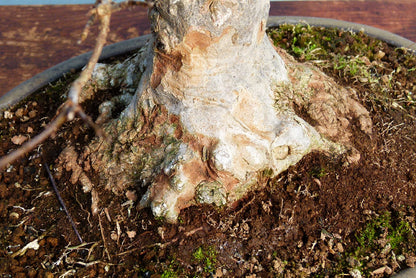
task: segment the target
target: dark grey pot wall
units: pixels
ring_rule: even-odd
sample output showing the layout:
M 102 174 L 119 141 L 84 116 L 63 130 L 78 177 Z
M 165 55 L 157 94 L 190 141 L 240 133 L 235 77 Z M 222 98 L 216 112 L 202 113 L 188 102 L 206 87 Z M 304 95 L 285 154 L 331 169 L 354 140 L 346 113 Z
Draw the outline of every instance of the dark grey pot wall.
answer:
M 416 54 L 416 43 L 387 31 L 365 25 L 332 19 L 308 17 L 280 16 L 271 16 L 268 21 L 268 27 L 278 26 L 286 23 L 291 24 L 296 24 L 301 23 L 313 26 L 332 27 L 354 32 L 358 32 L 362 31 L 368 35 L 386 42 L 394 46 L 407 48 Z M 73 70 L 78 70 L 85 66 L 93 52 L 89 52 L 73 58 L 72 58 L 53 67 L 45 71 L 22 83 L 10 91 L 0 98 L 0 112 L 14 105 L 26 97 L 52 82 L 63 76 L 64 74 Z M 105 47 L 99 60 L 104 60 L 109 58 L 127 53 L 139 48 L 143 47 L 149 38 L 149 35 L 140 37 L 113 44 Z M 396 278 L 405 278 L 416 277 L 416 268 L 405 270 L 394 276 Z

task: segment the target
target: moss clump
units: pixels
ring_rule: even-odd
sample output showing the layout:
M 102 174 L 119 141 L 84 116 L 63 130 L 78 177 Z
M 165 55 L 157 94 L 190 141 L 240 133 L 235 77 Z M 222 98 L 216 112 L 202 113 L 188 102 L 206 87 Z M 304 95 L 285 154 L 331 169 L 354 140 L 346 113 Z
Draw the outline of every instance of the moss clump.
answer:
M 416 242 L 409 223 L 401 218 L 399 215 L 393 216 L 391 212 L 387 211 L 371 220 L 366 224 L 364 228 L 355 234 L 356 246 L 352 251 L 346 253 L 342 260 L 340 262 L 338 268 L 341 269 L 350 269 L 350 271 L 359 271 L 366 276 L 370 276 L 373 269 L 374 262 L 378 259 L 392 261 L 397 263 L 401 262 L 400 258 L 410 250 L 406 250 L 406 246 L 409 246 L 409 242 Z
M 390 212 L 386 212 L 368 223 L 363 230 L 359 232 L 356 236 L 357 241 L 359 245 L 355 253 L 358 255 L 364 254 L 372 248 L 377 248 L 379 249 L 384 248 L 389 244 L 392 251 L 398 254 L 403 251 L 400 245 L 405 241 L 414 240 L 414 238 L 409 223 L 401 219 L 396 220 L 396 222 L 393 220 Z
M 348 84 L 354 84 L 366 88 L 368 93 L 357 96 L 371 105 L 374 110 L 398 109 L 403 110 L 416 110 L 416 96 L 414 95 L 416 78 L 414 72 L 416 68 L 416 57 L 408 50 L 401 48 L 392 49 L 388 44 L 368 36 L 362 32 L 356 33 L 333 28 L 313 27 L 303 24 L 296 25 L 283 25 L 269 30 L 268 32 L 275 45 L 284 49 L 300 61 L 309 61 L 317 65 L 327 74 L 343 79 Z
M 202 247 L 199 247 L 194 251 L 193 256 L 194 260 L 202 266 L 203 270 L 203 272 L 207 274 L 211 273 L 215 270 L 215 266 L 217 262 L 217 253 L 214 247 L 212 246 L 204 247 L 200 246 Z
M 369 37 L 362 32 L 356 33 L 333 28 L 313 27 L 304 24 L 292 25 L 286 24 L 278 27 L 279 28 L 269 30 L 269 35 L 272 39 L 275 45 L 287 50 L 289 53 L 303 61 L 311 60 L 326 59 L 333 55 L 341 54 L 347 56 L 358 56 L 356 55 L 367 56 L 371 60 L 377 59 L 378 51 L 383 48 L 383 42 Z

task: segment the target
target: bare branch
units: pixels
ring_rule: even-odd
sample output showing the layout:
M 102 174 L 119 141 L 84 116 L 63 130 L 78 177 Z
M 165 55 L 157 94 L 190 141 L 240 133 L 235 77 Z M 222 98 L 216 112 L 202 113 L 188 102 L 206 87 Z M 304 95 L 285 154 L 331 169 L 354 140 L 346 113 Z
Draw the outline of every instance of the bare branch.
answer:
M 48 124 L 44 131 L 29 141 L 24 144 L 19 148 L 0 159 L 0 171 L 4 169 L 11 163 L 31 151 L 37 146 L 43 142 L 59 129 L 65 122 L 73 120 L 76 114 L 77 114 L 97 131 L 102 135 L 102 130 L 87 117 L 79 105 L 80 94 L 83 88 L 90 78 L 96 64 L 100 56 L 108 34 L 109 32 L 110 21 L 112 10 L 112 4 L 111 0 L 103 0 L 103 3 L 97 0 L 97 6 L 92 13 L 95 13 L 100 21 L 100 31 L 97 37 L 95 47 L 87 65 L 80 75 L 71 86 L 68 96 L 68 100 L 61 106 L 62 108 L 54 120 Z
M 100 56 L 108 35 L 110 26 L 111 11 L 112 9 L 111 0 L 105 0 L 95 8 L 95 12 L 100 20 L 100 30 L 96 40 L 96 44 L 94 48 L 93 53 L 87 65 L 78 78 L 73 83 L 68 94 L 68 98 L 75 104 L 80 103 L 80 94 L 84 85 L 85 85 L 90 78 L 96 64 Z M 68 120 L 72 120 L 70 115 Z
M 100 230 L 104 246 L 104 250 L 107 255 L 109 261 L 111 261 L 111 257 L 109 252 L 108 251 L 107 244 L 103 229 L 101 218 L 101 213 L 99 213 L 98 216 Z
M 127 0 L 119 3 L 111 3 L 111 10 L 112 12 L 116 12 L 133 6 L 140 6 L 145 7 L 151 9 L 154 5 L 154 1 L 152 0 L 139 1 L 131 0 Z M 81 38 L 78 42 L 78 44 L 80 44 L 85 41 L 86 38 L 88 37 L 91 26 L 95 23 L 97 16 L 97 6 L 100 5 L 101 0 L 97 0 L 95 4 L 93 9 L 88 12 L 90 16 L 86 24 L 82 33 Z
M 88 37 L 91 26 L 95 23 L 96 17 L 96 13 L 91 11 L 88 13 L 91 14 L 84 28 L 80 38 L 77 43 L 80 44 L 84 42 L 87 37 Z
M 80 111 L 77 111 L 78 116 L 83 120 L 90 126 L 95 130 L 96 135 L 97 135 L 100 137 L 105 137 L 105 133 L 103 129 L 92 120 L 91 117 L 86 114 L 85 114 L 83 110 L 78 110 Z

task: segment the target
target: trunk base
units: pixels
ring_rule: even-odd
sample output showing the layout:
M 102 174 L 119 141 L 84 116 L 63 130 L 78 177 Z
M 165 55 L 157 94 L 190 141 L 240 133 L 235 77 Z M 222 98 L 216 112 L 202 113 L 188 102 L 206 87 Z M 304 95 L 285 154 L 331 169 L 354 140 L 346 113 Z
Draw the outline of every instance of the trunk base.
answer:
M 221 206 L 233 203 L 255 187 L 261 174 L 267 172 L 277 175 L 299 161 L 304 155 L 316 150 L 338 155 L 349 149 L 348 123 L 352 119 L 358 119 L 365 133 L 371 134 L 371 121 L 367 111 L 355 101 L 353 92 L 339 87 L 332 79 L 310 65 L 297 63 L 283 52 L 279 52 L 285 61 L 288 71 L 288 76 L 280 74 L 286 72 L 283 62 L 270 45 L 270 55 L 261 56 L 264 63 L 254 63 L 254 68 L 237 70 L 232 68 L 228 71 L 208 77 L 206 72 L 196 78 L 201 83 L 201 87 L 187 86 L 177 90 L 173 98 L 171 89 L 179 73 L 175 69 L 164 76 L 157 87 L 153 89 L 150 74 L 154 66 L 155 55 L 149 55 L 151 48 L 143 52 L 142 64 L 146 66 L 138 86 L 138 91 L 130 104 L 118 119 L 109 120 L 111 114 L 103 108 L 99 121 L 110 136 L 104 141 L 98 139 L 89 146 L 80 157 L 71 157 L 72 161 L 94 168 L 99 175 L 100 185 L 120 195 L 128 189 L 145 190 L 140 202 L 141 207 L 150 206 L 155 216 L 164 218 L 170 222 L 175 222 L 181 209 L 196 204 L 207 203 Z M 82 175 L 82 167 L 73 168 L 73 182 L 78 180 L 91 192 L 91 182 Z M 295 109 L 305 110 L 315 124 L 315 128 L 294 113 Z M 240 81 L 231 86 L 227 81 L 220 89 L 209 82 L 214 79 Z M 359 154 L 352 150 L 346 161 L 353 162 L 359 159 Z M 251 79 L 244 78 L 249 70 Z M 68 157 L 62 157 L 68 166 Z M 93 204 L 99 204 L 95 198 Z M 335 143 L 325 138 L 340 142 Z

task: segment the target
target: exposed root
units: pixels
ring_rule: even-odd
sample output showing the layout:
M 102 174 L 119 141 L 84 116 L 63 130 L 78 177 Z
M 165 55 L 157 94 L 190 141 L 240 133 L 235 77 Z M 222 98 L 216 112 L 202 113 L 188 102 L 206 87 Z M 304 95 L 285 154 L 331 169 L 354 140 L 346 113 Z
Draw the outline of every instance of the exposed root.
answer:
M 351 146 L 350 142 L 351 132 L 351 120 L 357 121 L 361 130 L 370 137 L 372 133 L 372 122 L 369 112 L 359 103 L 356 95 L 353 89 L 344 87 L 339 85 L 316 67 L 308 63 L 301 63 L 296 61 L 282 49 L 276 49 L 279 54 L 285 62 L 291 82 L 290 84 L 285 84 L 277 89 L 277 95 L 276 104 L 279 109 L 291 109 L 296 110 L 303 116 L 307 116 L 308 122 L 322 134 L 335 142 L 338 142 L 347 146 Z
M 258 39 L 253 47 L 230 45 L 234 30 L 225 30 L 207 44 L 203 44 L 197 39 L 207 34 L 190 26 L 183 34 L 182 42 L 171 46 L 170 51 L 155 49 L 152 43 L 143 53 L 143 69 L 137 91 L 130 104 L 118 119 L 109 120 L 110 112 L 103 109 L 98 121 L 106 123 L 104 128 L 111 137 L 106 143 L 98 140 L 89 145 L 90 152 L 82 154 L 95 162 L 90 164 L 100 176 L 102 185 L 119 195 L 129 188 L 137 188 L 144 192 L 139 204 L 140 208 L 150 206 L 154 215 L 175 223 L 181 209 L 195 204 L 208 203 L 220 206 L 229 204 L 239 199 L 256 185 L 259 172 L 270 168 L 275 176 L 298 162 L 306 153 L 316 150 L 338 155 L 348 150 L 347 163 L 353 163 L 359 160 L 360 156 L 350 143 L 350 126 L 352 120 L 359 122 L 361 129 L 370 136 L 372 125 L 369 114 L 357 101 L 352 90 L 341 88 L 330 78 L 311 65 L 297 63 L 283 52 L 279 52 L 283 60 L 277 55 L 267 38 Z M 225 52 L 224 60 L 218 60 L 218 54 L 221 50 Z
M 85 165 L 88 163 L 84 159 L 84 157 L 79 158 L 78 154 L 75 150 L 73 146 L 68 146 L 63 150 L 59 156 L 58 161 L 57 173 L 61 175 L 64 168 L 67 172 L 72 171 L 72 174 L 70 180 L 71 183 L 75 184 L 80 181 L 84 193 L 91 192 L 91 210 L 94 215 L 97 215 L 99 210 L 99 199 L 98 194 L 94 185 L 84 171 L 84 169 L 79 165 Z M 89 167 L 88 165 L 84 167 Z

